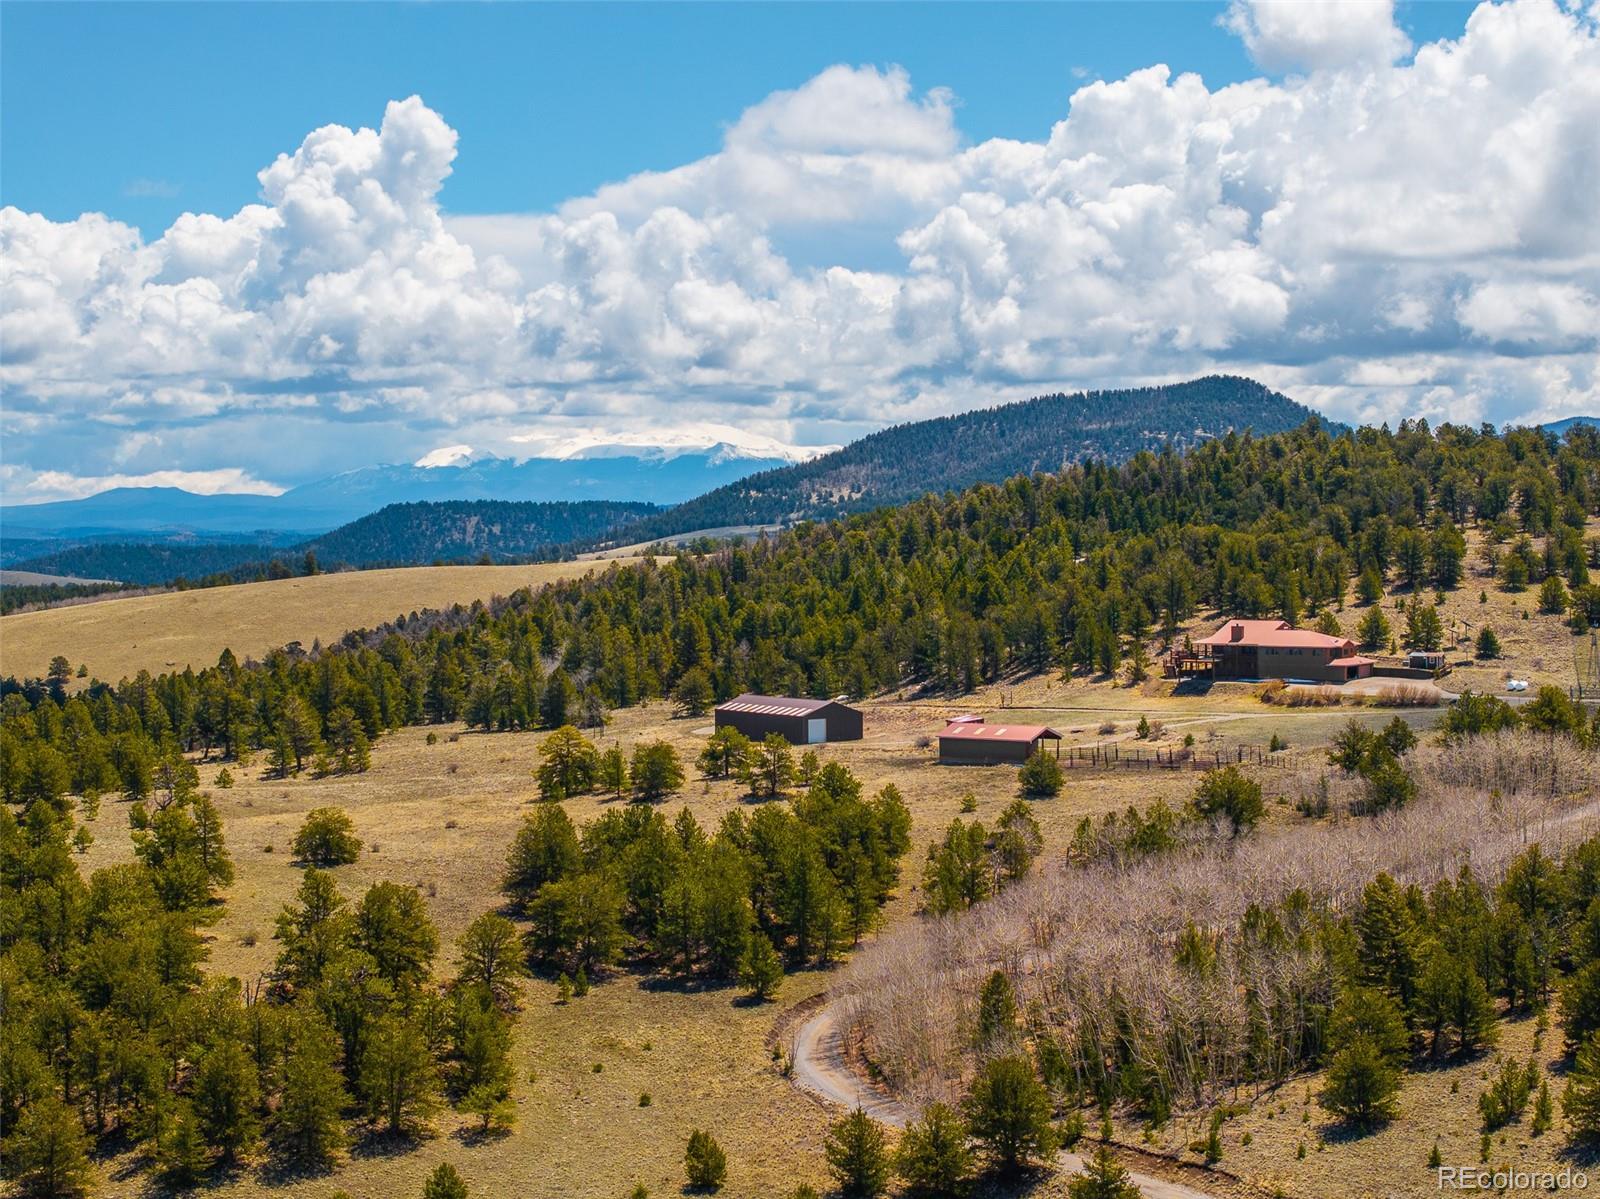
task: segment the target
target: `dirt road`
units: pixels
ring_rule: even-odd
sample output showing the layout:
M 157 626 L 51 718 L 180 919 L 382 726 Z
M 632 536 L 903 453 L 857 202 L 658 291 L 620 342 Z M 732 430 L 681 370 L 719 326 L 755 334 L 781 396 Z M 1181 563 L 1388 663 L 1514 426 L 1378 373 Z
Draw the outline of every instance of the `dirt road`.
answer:
M 850 1065 L 831 1006 L 826 1005 L 802 1025 L 794 1037 L 792 1079 L 797 1086 L 826 1101 L 847 1108 L 861 1107 L 866 1114 L 886 1125 L 903 1128 L 916 1114 L 887 1090 L 860 1076 Z M 1130 1177 L 1148 1199 L 1215 1199 L 1219 1198 L 1190 1186 L 1130 1170 Z M 1071 1174 L 1083 1169 L 1084 1159 L 1076 1153 L 1062 1152 L 1057 1159 L 1062 1170 Z

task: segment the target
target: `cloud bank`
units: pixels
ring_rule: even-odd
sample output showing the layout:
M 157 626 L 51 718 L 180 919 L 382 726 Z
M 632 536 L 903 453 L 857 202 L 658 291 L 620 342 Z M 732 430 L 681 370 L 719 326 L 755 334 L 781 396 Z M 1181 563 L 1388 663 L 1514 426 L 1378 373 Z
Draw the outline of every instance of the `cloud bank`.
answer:
M 918 90 L 903 70 L 839 66 L 755 104 L 728 128 L 720 152 L 669 171 L 637 174 L 546 214 L 448 218 L 440 204 L 457 152 L 456 131 L 418 96 L 390 103 L 377 130 L 324 126 L 259 173 L 260 201 L 230 216 L 186 214 L 154 241 L 98 213 L 67 222 L 0 209 L 0 377 L 8 451 L 0 482 L 8 499 L 72 493 L 70 476 L 135 478 L 161 469 L 236 470 L 242 487 L 385 456 L 406 460 L 459 443 L 504 450 L 567 427 L 637 433 L 714 421 L 795 442 L 839 442 L 879 424 L 1078 386 L 1127 385 L 1223 370 L 1249 373 L 1343 419 L 1545 419 L 1600 408 L 1600 39 L 1595 12 L 1534 0 L 1479 6 L 1460 38 L 1411 48 L 1386 3 L 1239 3 L 1221 18 L 1270 76 L 1217 89 L 1160 65 L 1080 88 L 1046 141 L 964 141 L 949 93 Z

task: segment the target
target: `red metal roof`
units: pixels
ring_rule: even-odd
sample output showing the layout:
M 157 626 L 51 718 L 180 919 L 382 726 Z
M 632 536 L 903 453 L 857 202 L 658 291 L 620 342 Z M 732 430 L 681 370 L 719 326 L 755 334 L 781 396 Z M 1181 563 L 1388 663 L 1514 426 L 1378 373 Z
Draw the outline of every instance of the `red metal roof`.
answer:
M 1214 634 L 1200 640 L 1196 644 L 1214 647 L 1230 645 L 1255 646 L 1269 648 L 1310 648 L 1352 650 L 1355 643 L 1347 638 L 1335 637 L 1310 630 L 1296 629 L 1284 620 L 1235 619 L 1224 622 Z M 1234 628 L 1241 630 L 1235 637 Z
M 745 693 L 716 706 L 718 711 L 745 712 L 767 715 L 800 716 L 815 712 L 838 701 L 790 697 L 779 697 Z
M 973 740 L 1030 743 L 1043 737 L 1061 739 L 1060 734 L 1045 726 L 1009 724 L 992 725 L 958 720 L 948 724 L 940 735 L 944 737 Z
M 1332 659 L 1327 665 L 1339 667 L 1348 667 L 1375 664 L 1375 660 L 1364 656 L 1353 655 Z

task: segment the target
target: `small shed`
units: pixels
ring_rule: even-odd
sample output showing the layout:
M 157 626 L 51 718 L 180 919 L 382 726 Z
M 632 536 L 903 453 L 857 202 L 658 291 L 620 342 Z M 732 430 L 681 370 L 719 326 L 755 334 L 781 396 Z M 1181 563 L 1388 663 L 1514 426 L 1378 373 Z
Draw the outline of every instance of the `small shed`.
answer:
M 801 745 L 862 739 L 863 733 L 863 716 L 860 710 L 849 706 L 839 699 L 823 700 L 772 696 L 744 693 L 717 706 L 714 714 L 715 728 L 732 727 L 754 740 L 760 740 L 772 732 L 781 735 L 792 744 Z
M 972 764 L 1021 763 L 1043 746 L 1044 740 L 1054 740 L 1055 755 L 1059 757 L 1060 734 L 1047 726 L 1016 724 L 989 724 L 979 719 L 967 717 L 951 720 L 939 735 L 939 764 Z

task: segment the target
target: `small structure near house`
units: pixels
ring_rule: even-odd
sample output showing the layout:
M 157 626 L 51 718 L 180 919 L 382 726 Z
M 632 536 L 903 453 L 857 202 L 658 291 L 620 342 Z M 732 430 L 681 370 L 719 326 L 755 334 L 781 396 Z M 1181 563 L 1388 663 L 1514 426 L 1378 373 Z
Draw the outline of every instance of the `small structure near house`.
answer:
M 792 744 L 801 745 L 861 739 L 863 735 L 863 716 L 860 710 L 850 707 L 838 699 L 824 700 L 772 696 L 744 693 L 717 706 L 714 713 L 715 728 L 732 727 L 757 742 L 773 732 L 781 735 Z
M 1059 758 L 1061 734 L 1045 726 L 1017 724 L 987 724 L 982 717 L 965 716 L 952 719 L 942 731 L 939 740 L 939 764 L 980 764 L 1021 763 L 1042 747 L 1044 740 L 1054 740 L 1055 755 Z
M 1406 656 L 1406 665 L 1409 669 L 1433 672 L 1443 671 L 1446 655 L 1441 651 L 1409 650 Z
M 1249 680 L 1282 679 L 1336 684 L 1370 676 L 1375 660 L 1356 654 L 1356 643 L 1350 639 L 1297 628 L 1282 620 L 1229 619 L 1212 634 L 1195 642 L 1193 654 L 1174 655 L 1175 673 L 1204 675 L 1216 680 Z

